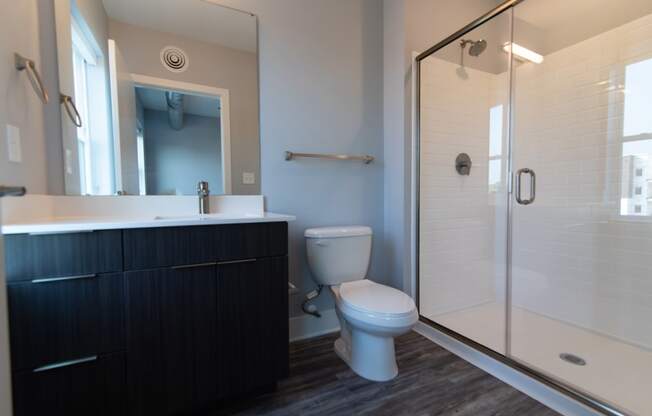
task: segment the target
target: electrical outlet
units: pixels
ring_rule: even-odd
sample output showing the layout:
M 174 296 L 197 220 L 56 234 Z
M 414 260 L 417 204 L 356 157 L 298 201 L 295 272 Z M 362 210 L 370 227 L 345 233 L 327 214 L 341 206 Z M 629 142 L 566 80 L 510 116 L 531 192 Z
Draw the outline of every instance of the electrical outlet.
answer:
M 20 137 L 20 130 L 17 126 L 9 125 L 9 123 L 6 127 L 8 156 L 9 161 L 18 163 L 22 162 L 21 140 Z
M 242 180 L 243 184 L 255 184 L 255 173 L 251 172 L 243 172 L 242 176 Z

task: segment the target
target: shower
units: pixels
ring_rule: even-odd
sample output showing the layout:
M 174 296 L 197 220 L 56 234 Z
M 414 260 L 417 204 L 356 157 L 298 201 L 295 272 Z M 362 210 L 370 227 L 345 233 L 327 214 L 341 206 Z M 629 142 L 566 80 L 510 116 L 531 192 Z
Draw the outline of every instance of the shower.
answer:
M 487 44 L 486 39 L 480 39 L 475 41 L 468 39 L 463 39 L 459 42 L 460 50 L 460 66 L 457 70 L 457 75 L 464 79 L 468 79 L 468 75 L 465 70 L 464 63 L 464 50 L 469 43 L 470 45 L 468 52 L 470 56 L 477 57 L 485 51 Z
M 652 66 L 652 2 L 616 2 L 605 0 L 564 3 L 557 9 L 546 1 L 509 0 L 437 42 L 416 57 L 414 77 L 414 123 L 413 254 L 414 292 L 420 316 L 420 327 L 441 339 L 454 338 L 460 345 L 446 344 L 468 355 L 467 346 L 549 386 L 569 406 L 581 406 L 564 414 L 588 414 L 587 406 L 599 414 L 614 416 L 652 415 L 652 320 L 651 251 L 652 247 L 652 125 L 648 118 L 652 87 L 648 81 Z M 608 85 L 622 85 L 628 94 L 618 95 Z M 470 176 L 462 158 L 464 152 L 473 163 Z
M 460 40 L 460 46 L 462 50 L 462 59 L 463 57 L 463 52 L 467 44 L 471 44 L 468 52 L 470 56 L 476 57 L 483 53 L 486 48 L 487 44 L 486 40 L 482 39 L 476 41 L 465 39 Z

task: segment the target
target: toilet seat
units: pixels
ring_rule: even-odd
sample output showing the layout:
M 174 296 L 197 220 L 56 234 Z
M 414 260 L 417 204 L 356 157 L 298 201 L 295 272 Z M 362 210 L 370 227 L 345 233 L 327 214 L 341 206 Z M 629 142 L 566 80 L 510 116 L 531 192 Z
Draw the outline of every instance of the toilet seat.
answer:
M 341 284 L 335 293 L 341 311 L 346 316 L 368 324 L 380 326 L 395 327 L 414 324 L 418 318 L 414 301 L 402 291 L 365 279 Z

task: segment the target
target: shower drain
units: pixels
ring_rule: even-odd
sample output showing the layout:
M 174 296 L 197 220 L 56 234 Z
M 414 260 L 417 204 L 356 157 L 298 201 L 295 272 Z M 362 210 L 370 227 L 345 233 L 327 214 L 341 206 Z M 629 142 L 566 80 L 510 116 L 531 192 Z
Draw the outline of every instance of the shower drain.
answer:
M 586 365 L 586 361 L 582 358 L 576 355 L 569 353 L 561 353 L 559 356 L 561 359 L 569 363 L 580 366 L 584 366 Z

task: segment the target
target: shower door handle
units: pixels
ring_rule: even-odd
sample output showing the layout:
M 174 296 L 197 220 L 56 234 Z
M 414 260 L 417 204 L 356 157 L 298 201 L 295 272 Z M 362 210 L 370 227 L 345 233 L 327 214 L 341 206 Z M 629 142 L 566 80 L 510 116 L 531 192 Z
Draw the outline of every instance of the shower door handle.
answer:
M 523 168 L 516 171 L 515 186 L 515 198 L 518 203 L 522 205 L 527 205 L 531 204 L 535 201 L 536 193 L 536 176 L 535 172 L 531 169 L 527 168 Z M 523 199 L 521 196 L 521 178 L 523 174 L 529 174 L 531 179 L 530 186 L 530 197 L 527 199 Z

